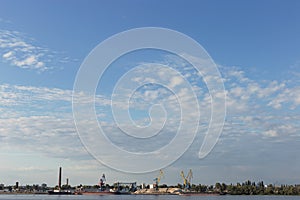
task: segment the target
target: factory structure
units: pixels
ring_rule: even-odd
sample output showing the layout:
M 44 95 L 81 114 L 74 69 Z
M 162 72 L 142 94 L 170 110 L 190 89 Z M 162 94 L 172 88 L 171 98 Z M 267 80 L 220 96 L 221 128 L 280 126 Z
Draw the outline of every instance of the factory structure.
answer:
M 14 186 L 7 187 L 0 183 L 0 193 L 10 192 L 17 193 L 21 193 L 25 194 L 27 193 L 57 195 L 109 195 L 132 194 L 170 194 L 168 193 L 176 194 L 180 194 L 181 192 L 185 192 L 189 190 L 191 185 L 192 173 L 191 169 L 185 177 L 183 170 L 180 174 L 182 178 L 183 183 L 182 184 L 183 188 L 174 188 L 168 189 L 160 185 L 161 180 L 165 177 L 163 170 L 159 170 L 158 175 L 154 178 L 152 183 L 146 184 L 137 185 L 137 182 L 121 182 L 119 181 L 110 186 L 111 185 L 106 184 L 106 177 L 104 173 L 98 180 L 98 184 L 91 186 L 83 186 L 71 187 L 69 184 L 69 178 L 63 179 L 67 181 L 64 185 L 62 182 L 63 178 L 63 172 L 62 167 L 58 167 L 58 179 L 57 184 L 54 188 L 49 188 L 46 184 L 38 185 L 33 185 L 32 187 L 24 186 L 20 186 L 19 182 L 17 181 Z

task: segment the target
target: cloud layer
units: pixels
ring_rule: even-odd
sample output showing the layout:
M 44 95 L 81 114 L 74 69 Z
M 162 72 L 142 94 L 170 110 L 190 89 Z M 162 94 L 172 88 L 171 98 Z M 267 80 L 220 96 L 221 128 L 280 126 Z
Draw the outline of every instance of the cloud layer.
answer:
M 20 32 L 16 31 L 6 30 L 0 29 L 0 48 L 1 60 L 12 65 L 23 69 L 27 69 L 36 70 L 40 72 L 51 69 L 61 67 L 62 63 L 70 62 L 70 59 L 63 54 L 53 51 L 48 48 L 38 45 L 36 41 L 26 36 Z
M 210 117 L 211 101 L 211 96 L 204 83 L 196 72 L 172 58 L 167 57 L 165 63 L 172 63 L 176 70 L 181 71 L 185 78 L 189 80 L 196 93 L 200 103 L 201 119 L 198 134 L 194 143 L 188 151 L 170 170 L 189 167 L 198 169 L 200 165 L 207 170 L 204 165 L 213 167 L 223 165 L 232 166 L 232 170 L 252 172 L 259 169 L 260 164 L 267 165 L 258 155 L 269 155 L 270 163 L 276 163 L 276 157 L 271 155 L 274 150 L 277 157 L 284 157 L 288 150 L 294 155 L 300 131 L 299 120 L 300 90 L 298 86 L 292 84 L 292 78 L 288 81 L 260 80 L 251 79 L 249 75 L 237 67 L 227 67 L 219 66 L 225 85 L 227 112 L 226 120 L 223 132 L 218 144 L 209 157 L 204 161 L 199 161 L 197 154 L 206 132 Z M 1 152 L 9 152 L 13 146 L 16 151 L 38 152 L 50 159 L 70 159 L 84 165 L 93 161 L 82 145 L 77 134 L 72 114 L 72 91 L 55 88 L 51 88 L 3 84 L 0 87 L 0 130 Z M 174 135 L 174 128 L 178 123 L 178 117 L 175 112 L 179 110 L 175 96 L 169 90 L 149 85 L 135 92 L 129 105 L 132 110 L 132 114 L 139 114 L 134 118 L 137 124 L 144 125 L 149 123 L 148 111 L 150 103 L 166 103 L 169 110 L 168 122 L 157 141 L 153 137 L 149 143 L 126 136 L 115 123 L 111 111 L 111 100 L 109 96 L 104 94 L 98 94 L 95 99 L 97 115 L 101 125 L 103 126 L 108 137 L 112 142 L 129 151 L 146 151 L 166 145 Z M 190 98 L 181 87 L 183 80 L 175 76 L 169 80 L 169 88 L 178 88 L 178 95 L 188 102 Z M 114 103 L 121 109 L 127 109 L 129 102 L 116 98 Z M 191 117 L 195 117 L 194 107 L 185 107 Z M 91 142 L 100 147 L 103 142 L 91 138 Z M 137 83 L 141 81 L 138 71 L 133 81 Z M 98 131 L 93 128 L 88 131 Z M 152 63 L 143 63 L 148 66 Z M 164 76 L 164 71 L 159 72 Z M 283 151 L 282 146 L 287 146 Z M 86 98 L 87 103 L 90 98 Z M 275 151 L 274 146 L 278 147 Z

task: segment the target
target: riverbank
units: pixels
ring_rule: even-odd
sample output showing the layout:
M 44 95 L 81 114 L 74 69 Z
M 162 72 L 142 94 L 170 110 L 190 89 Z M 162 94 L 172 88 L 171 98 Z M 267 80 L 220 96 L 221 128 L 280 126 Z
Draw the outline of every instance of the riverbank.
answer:
M 220 195 L 220 193 L 211 193 L 199 192 L 185 191 L 179 188 L 159 188 L 158 190 L 154 189 L 141 189 L 131 194 L 140 195 L 175 195 L 192 196 L 213 196 Z

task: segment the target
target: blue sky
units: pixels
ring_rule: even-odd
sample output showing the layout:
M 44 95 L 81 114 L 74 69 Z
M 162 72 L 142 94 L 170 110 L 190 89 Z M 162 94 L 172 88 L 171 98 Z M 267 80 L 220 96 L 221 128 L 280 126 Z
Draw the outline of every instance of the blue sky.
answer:
M 3 163 L 0 167 L 0 182 L 11 184 L 18 180 L 22 184 L 47 182 L 50 186 L 57 183 L 57 166 L 64 166 L 64 176 L 69 176 L 71 184 L 95 184 L 101 174 L 105 172 L 109 183 L 120 180 L 151 183 L 158 171 L 142 174 L 128 174 L 116 171 L 100 164 L 91 157 L 81 143 L 75 128 L 72 112 L 72 91 L 76 75 L 84 59 L 98 44 L 114 34 L 134 28 L 147 27 L 160 27 L 172 29 L 184 33 L 202 45 L 217 65 L 225 85 L 227 111 L 226 120 L 222 134 L 216 146 L 206 158 L 199 160 L 197 154 L 203 140 L 209 117 L 209 94 L 202 79 L 195 76 L 186 76 L 194 72 L 183 70 L 185 63 L 164 52 L 144 51 L 126 55 L 112 64 L 97 91 L 96 109 L 98 118 L 103 127 L 111 133 L 108 137 L 118 145 L 133 150 L 149 150 L 167 143 L 172 135 L 172 126 L 177 123 L 176 104 L 165 107 L 172 117 L 160 137 L 159 142 L 140 143 L 120 136 L 111 112 L 109 94 L 117 81 L 123 74 L 138 64 L 149 66 L 154 62 L 162 64 L 167 63 L 185 75 L 197 91 L 201 109 L 202 122 L 194 142 L 181 158 L 164 169 L 165 177 L 162 181 L 169 184 L 176 184 L 182 181 L 179 174 L 181 170 L 187 171 L 191 168 L 194 172 L 193 182 L 210 184 L 219 181 L 230 183 L 249 179 L 255 181 L 265 180 L 270 183 L 300 183 L 299 168 L 300 94 L 299 78 L 300 74 L 300 34 L 299 15 L 300 2 L 295 0 L 280 1 L 161 1 L 34 1 L 1 0 L 0 5 L 0 154 Z M 133 107 L 130 107 L 133 118 L 142 125 L 150 120 L 144 111 L 154 103 L 162 102 L 163 97 L 171 98 L 170 91 L 149 85 L 133 95 Z M 146 71 L 135 71 L 136 78 L 142 76 Z M 116 101 L 119 107 L 124 106 L 122 101 Z

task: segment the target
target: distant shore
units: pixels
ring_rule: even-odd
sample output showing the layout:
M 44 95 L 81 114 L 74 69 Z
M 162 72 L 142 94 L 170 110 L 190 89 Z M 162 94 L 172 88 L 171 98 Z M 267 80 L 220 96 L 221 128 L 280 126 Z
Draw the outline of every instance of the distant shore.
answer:
M 235 195 L 279 195 L 283 196 L 300 195 L 300 184 L 288 185 L 282 185 L 266 184 L 262 181 L 258 182 L 251 182 L 250 180 L 240 183 L 233 184 L 217 183 L 214 185 L 195 184 L 185 185 L 178 184 L 174 186 L 169 186 L 165 184 L 160 185 L 154 188 L 147 185 L 139 185 L 129 190 L 131 195 L 200 195 Z M 49 193 L 47 192 L 53 190 L 58 187 L 49 187 L 45 184 L 39 185 L 11 186 L 4 186 L 2 183 L 2 188 L 0 188 L 0 195 L 44 195 Z M 96 185 L 92 186 L 88 185 L 81 185 L 81 184 L 77 186 L 63 185 L 61 189 L 64 190 L 72 191 L 73 194 L 78 194 L 84 191 L 99 191 L 100 186 Z M 108 191 L 113 191 L 125 189 L 130 189 L 126 187 L 119 188 L 114 185 L 111 186 L 107 183 L 103 188 Z

